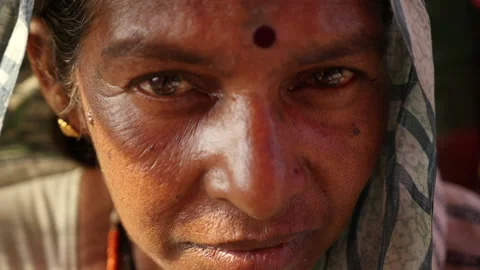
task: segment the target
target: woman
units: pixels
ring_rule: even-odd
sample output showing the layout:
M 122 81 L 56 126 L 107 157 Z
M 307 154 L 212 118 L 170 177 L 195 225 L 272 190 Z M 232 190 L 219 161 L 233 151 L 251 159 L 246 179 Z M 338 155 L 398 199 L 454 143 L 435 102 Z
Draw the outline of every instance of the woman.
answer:
M 78 171 L 41 182 L 66 185 L 72 191 L 70 209 L 78 209 L 78 221 L 73 214 L 65 218 L 78 224 L 78 235 L 60 251 L 44 248 L 44 254 L 33 253 L 34 245 L 19 248 L 27 237 L 18 224 L 37 222 L 34 218 L 10 217 L 2 234 L 9 244 L 1 267 L 76 268 L 92 269 L 108 267 L 152 269 L 431 269 L 433 251 L 431 231 L 435 172 L 434 141 L 433 75 L 428 19 L 422 1 L 355 1 L 318 0 L 258 2 L 254 1 L 161 1 L 105 0 L 101 1 L 47 1 L 38 5 L 29 30 L 28 55 L 46 100 L 61 119 L 59 123 L 66 136 L 81 137 L 93 143 L 99 168 Z M 117 213 L 127 233 L 119 238 L 123 248 L 115 249 L 115 236 L 107 255 L 103 250 L 107 237 L 106 227 L 117 227 L 116 214 L 109 223 L 109 212 Z M 29 19 L 28 1 L 24 1 L 20 14 Z M 29 208 L 20 198 L 16 204 L 21 209 Z M 12 199 L 16 193 L 6 191 L 3 197 Z M 42 241 L 51 241 L 43 233 Z

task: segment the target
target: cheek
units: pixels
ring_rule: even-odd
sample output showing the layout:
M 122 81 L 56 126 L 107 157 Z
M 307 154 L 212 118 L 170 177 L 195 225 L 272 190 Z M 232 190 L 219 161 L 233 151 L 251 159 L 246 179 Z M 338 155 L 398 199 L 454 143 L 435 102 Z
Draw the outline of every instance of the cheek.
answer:
M 346 109 L 315 114 L 292 113 L 295 136 L 301 142 L 299 151 L 309 162 L 309 167 L 319 188 L 323 189 L 335 212 L 334 219 L 343 223 L 350 215 L 360 193 L 369 179 L 376 164 L 383 140 L 386 120 L 386 102 L 382 91 L 369 90 L 357 98 L 354 105 Z
M 139 109 L 135 103 L 129 100 L 128 95 L 120 95 L 113 97 L 93 96 L 83 96 L 85 111 L 91 111 L 95 119 L 95 124 L 90 127 L 90 133 L 95 146 L 100 166 L 115 205 L 128 231 L 139 241 L 146 241 L 151 242 L 168 235 L 167 229 L 171 226 L 161 226 L 169 223 L 178 206 L 178 201 L 198 176 L 196 156 L 189 154 L 190 136 L 193 126 L 187 122 L 163 121 L 154 115 L 150 115 Z M 165 231 L 158 231 L 161 227 Z

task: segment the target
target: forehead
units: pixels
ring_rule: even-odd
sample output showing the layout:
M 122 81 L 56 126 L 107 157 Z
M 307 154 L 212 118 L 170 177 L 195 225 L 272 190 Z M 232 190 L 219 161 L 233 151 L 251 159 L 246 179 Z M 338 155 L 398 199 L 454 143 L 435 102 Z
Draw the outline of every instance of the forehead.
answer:
M 375 31 L 380 21 L 380 1 L 364 0 L 230 0 L 226 1 L 210 0 L 142 0 L 103 0 L 100 19 L 103 25 L 108 28 L 108 37 L 114 39 L 136 36 L 149 36 L 153 33 L 166 39 L 187 38 L 199 38 L 203 40 L 224 38 L 231 39 L 231 34 L 237 34 L 242 31 L 252 32 L 259 25 L 268 24 L 290 36 L 321 34 L 333 34 L 339 31 Z

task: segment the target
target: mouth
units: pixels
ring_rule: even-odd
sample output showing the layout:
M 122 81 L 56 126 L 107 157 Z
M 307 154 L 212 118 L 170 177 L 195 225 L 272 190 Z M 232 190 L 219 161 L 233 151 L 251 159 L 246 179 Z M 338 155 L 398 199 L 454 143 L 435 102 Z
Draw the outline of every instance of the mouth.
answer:
M 304 245 L 305 241 L 312 232 L 304 232 L 290 235 L 271 237 L 260 241 L 251 239 L 226 242 L 216 244 L 188 243 L 184 244 L 189 252 L 208 260 L 224 269 L 288 269 L 293 264 L 298 263 L 305 253 L 306 245 Z

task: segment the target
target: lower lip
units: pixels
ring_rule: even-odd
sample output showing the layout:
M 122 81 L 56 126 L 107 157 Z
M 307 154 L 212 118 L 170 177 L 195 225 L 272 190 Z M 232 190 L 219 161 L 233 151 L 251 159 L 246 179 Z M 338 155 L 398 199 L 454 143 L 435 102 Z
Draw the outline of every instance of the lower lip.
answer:
M 191 247 L 191 251 L 201 256 L 202 260 L 206 258 L 216 265 L 220 269 L 261 269 L 265 270 L 274 269 L 285 269 L 294 264 L 303 253 L 301 250 L 303 246 L 304 236 L 293 241 L 268 248 L 252 250 L 253 251 L 240 251 L 220 249 L 218 248 L 206 246 L 195 246 Z

